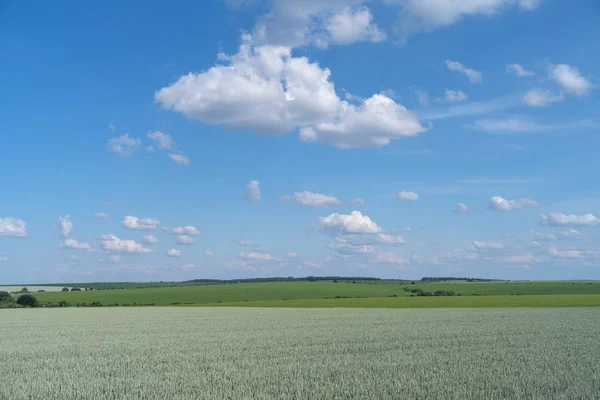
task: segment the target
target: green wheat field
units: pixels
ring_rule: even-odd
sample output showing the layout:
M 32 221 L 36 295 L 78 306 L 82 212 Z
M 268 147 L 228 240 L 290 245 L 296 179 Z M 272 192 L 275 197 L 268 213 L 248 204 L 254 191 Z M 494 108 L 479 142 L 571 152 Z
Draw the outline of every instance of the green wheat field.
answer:
M 312 399 L 599 399 L 600 392 L 600 308 L 426 309 L 323 309 L 146 307 L 142 308 L 84 308 L 0 310 L 0 399 L 9 399 Z

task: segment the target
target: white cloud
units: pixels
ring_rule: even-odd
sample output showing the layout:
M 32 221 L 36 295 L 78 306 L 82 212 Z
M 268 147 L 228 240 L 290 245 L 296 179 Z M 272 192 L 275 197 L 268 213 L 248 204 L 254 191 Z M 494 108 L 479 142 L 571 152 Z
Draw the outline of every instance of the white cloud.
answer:
M 538 256 L 531 253 L 527 253 L 525 254 L 519 254 L 510 256 L 500 257 L 499 260 L 503 262 L 514 264 L 529 264 L 543 262 L 547 260 L 547 257 Z
M 239 245 L 244 247 L 248 247 L 252 246 L 252 243 L 250 241 L 244 240 L 240 240 L 239 243 Z
M 318 220 L 325 230 L 332 231 L 336 231 L 346 233 L 377 233 L 381 232 L 381 228 L 366 215 L 364 215 L 359 211 L 352 211 L 350 215 L 334 213 L 326 217 L 319 217 Z
M 111 234 L 101 235 L 101 246 L 105 251 L 121 253 L 149 253 L 153 251 L 145 247 L 141 244 L 136 242 L 133 240 L 123 240 Z
M 582 215 L 577 215 L 573 214 L 567 215 L 561 213 L 555 212 L 548 215 L 544 214 L 541 215 L 541 225 L 560 226 L 592 226 L 600 224 L 600 219 L 594 215 L 590 213 Z
M 359 245 L 402 245 L 405 243 L 404 239 L 400 236 L 395 236 L 390 234 L 384 233 L 380 233 L 376 234 L 349 234 L 336 238 L 336 242 L 345 243 L 356 246 Z
M 565 92 L 579 96 L 585 95 L 595 88 L 595 85 L 590 82 L 582 76 L 577 68 L 566 64 L 550 65 L 549 78 L 553 80 L 560 85 Z
M 108 126 L 110 130 L 114 132 L 116 129 L 115 125 L 111 122 L 110 122 Z
M 182 165 L 189 165 L 191 162 L 189 158 L 181 154 L 171 153 L 169 153 L 168 156 L 176 163 Z
M 562 231 L 560 232 L 560 236 L 565 239 L 580 238 L 584 236 L 582 233 L 574 229 L 567 229 L 569 230 Z
M 201 233 L 200 232 L 196 227 L 187 225 L 189 226 L 179 227 L 177 227 L 169 230 L 176 235 L 198 235 Z
M 407 265 L 411 263 L 408 259 L 401 257 L 394 253 L 390 252 L 385 252 L 383 253 L 378 253 L 378 255 L 374 262 L 389 264 L 400 265 Z
M 320 141 L 342 148 L 365 147 L 378 147 L 388 144 L 390 140 L 413 135 L 426 131 L 413 114 L 389 98 L 381 94 L 375 95 L 356 106 L 340 99 L 336 93 L 328 69 L 321 69 L 318 64 L 312 63 L 305 57 L 292 57 L 290 47 L 254 46 L 250 35 L 244 35 L 238 54 L 232 56 L 220 55 L 221 60 L 226 61 L 227 65 L 217 65 L 202 73 L 185 75 L 172 85 L 161 89 L 155 95 L 155 100 L 164 107 L 207 123 L 264 134 L 279 135 L 302 128 L 300 138 L 306 141 Z
M 70 215 L 66 215 L 65 217 L 59 217 L 56 224 L 55 229 L 57 233 L 61 236 L 66 237 L 64 238 L 68 237 L 71 232 L 73 228 L 73 224 L 70 220 Z
M 496 242 L 487 242 L 473 241 L 473 246 L 478 250 L 502 249 L 505 247 L 500 243 Z
M 460 202 L 456 204 L 456 205 L 452 210 L 453 213 L 467 213 L 469 210 L 468 206 L 463 203 Z
M 531 231 L 531 234 L 538 240 L 556 240 L 557 238 L 558 237 L 554 234 L 538 233 L 540 232 Z
M 114 263 L 118 263 L 121 259 L 122 258 L 118 255 L 110 255 L 108 258 Z
M 417 89 L 413 91 L 415 92 L 417 98 L 417 102 L 422 106 L 427 106 L 430 102 L 430 98 L 429 94 L 425 91 Z
M 526 207 L 538 207 L 541 205 L 534 200 L 527 198 L 523 198 L 516 200 L 508 200 L 503 198 L 499 196 L 495 196 L 490 198 L 488 204 L 489 208 L 498 211 L 505 212 L 522 209 Z
M 460 90 L 456 91 L 446 89 L 445 94 L 445 101 L 452 102 L 459 102 L 464 101 L 468 99 L 468 95 Z
M 244 199 L 250 203 L 256 203 L 260 201 L 261 199 L 260 182 L 256 180 L 252 180 L 247 184 L 246 189 L 246 190 L 243 195 L 243 199 Z
M 329 34 L 326 36 L 321 35 L 316 40 L 316 44 L 321 47 L 326 47 L 329 43 L 342 45 L 365 41 L 369 41 L 374 43 L 386 40 L 386 34 L 378 29 L 378 27 L 372 22 L 373 17 L 370 11 L 367 7 L 360 7 L 354 8 L 346 7 L 345 9 L 326 20 L 324 24 L 324 30 Z
M 71 238 L 68 238 L 59 244 L 61 248 L 79 249 L 86 250 L 90 250 L 91 248 L 89 244 L 84 242 L 80 242 L 75 239 Z
M 370 257 L 377 252 L 372 245 L 353 245 L 346 243 L 342 241 L 329 245 L 330 248 L 334 250 L 337 254 L 342 256 L 348 258 L 344 256 L 363 256 Z
M 207 250 L 203 253 L 204 257 L 210 258 L 214 256 L 214 252 L 210 250 Z
M 310 268 L 321 268 L 321 265 L 317 263 L 306 261 L 305 262 L 304 260 L 303 265 Z
M 359 198 L 354 198 L 349 201 L 350 203 L 351 204 L 358 207 L 361 206 L 365 206 L 365 201 L 363 199 Z
M 137 151 L 138 151 L 141 145 L 141 140 L 139 139 L 130 138 L 128 134 L 126 133 L 119 137 L 114 137 L 110 139 L 107 144 L 107 149 L 112 152 L 119 155 L 124 158 L 126 158 L 130 156 Z
M 70 258 L 73 263 L 78 263 L 78 262 L 83 260 L 83 257 L 76 255 L 71 255 Z
M 511 65 L 507 65 L 506 70 L 508 72 L 512 72 L 516 75 L 520 77 L 525 77 L 534 76 L 535 74 L 534 72 L 527 70 L 522 66 L 518 64 L 509 64 Z
M 419 200 L 419 196 L 417 193 L 410 191 L 400 191 L 394 198 L 398 200 L 411 201 L 415 202 Z
M 523 96 L 522 101 L 523 103 L 532 107 L 543 107 L 555 102 L 563 101 L 564 97 L 562 94 L 554 95 L 548 90 L 544 91 L 535 89 L 528 92 Z
M 171 149 L 174 143 L 174 142 L 170 134 L 165 133 L 158 131 L 152 131 L 147 134 L 147 137 L 150 138 L 159 149 Z
M 526 10 L 534 10 L 542 0 L 430 0 L 426 1 L 422 0 L 387 0 L 388 3 L 402 5 L 400 12 L 399 28 L 405 36 L 416 31 L 430 31 L 436 28 L 450 25 L 455 23 L 467 16 L 476 16 L 481 15 L 490 17 L 499 13 L 502 9 L 516 6 L 521 9 Z
M 357 107 L 351 104 L 343 104 L 338 118 L 333 122 L 322 122 L 310 127 L 300 129 L 300 139 L 307 142 L 316 141 L 327 143 L 337 147 L 346 149 L 353 148 L 382 147 L 388 144 L 393 140 L 405 137 L 415 136 L 426 131 L 414 114 L 401 105 L 383 94 L 376 94 Z
M 108 214 L 99 212 L 99 213 L 94 214 L 94 217 L 100 219 L 104 219 L 109 218 L 109 215 Z
M 542 124 L 530 119 L 523 119 L 515 117 L 511 117 L 506 119 L 498 119 L 478 120 L 473 123 L 472 128 L 491 133 L 531 133 L 566 129 L 595 127 L 599 124 L 592 120 L 582 120 L 563 123 L 549 124 Z
M 298 255 L 296 253 L 292 252 L 288 252 L 286 256 L 289 259 L 293 259 L 298 257 Z
M 158 240 L 155 236 L 151 235 L 148 235 L 143 237 L 143 242 L 149 244 L 155 244 L 159 241 Z
M 558 258 L 569 259 L 578 259 L 586 257 L 583 251 L 571 249 L 567 250 L 558 250 L 556 246 L 551 246 L 549 249 L 549 254 L 554 257 Z
M 481 72 L 475 70 L 471 68 L 468 68 L 459 62 L 455 61 L 447 60 L 445 62 L 449 70 L 462 73 L 466 76 L 471 83 L 479 83 L 483 82 L 482 76 Z
M 28 234 L 26 230 L 26 223 L 20 219 L 8 217 L 4 218 L 0 218 L 0 236 L 26 237 Z
M 155 152 L 155 148 L 151 145 L 150 145 L 146 147 L 146 151 L 150 153 L 151 153 Z
M 406 226 L 402 228 L 403 231 L 408 232 L 413 232 L 414 228 L 413 230 L 413 227 L 409 226 Z
M 180 257 L 181 255 L 181 251 L 177 249 L 169 249 L 167 253 L 168 256 L 171 257 Z
M 152 230 L 157 228 L 160 223 L 157 219 L 151 218 L 140 218 L 133 216 L 126 216 L 123 221 L 123 226 L 128 229 L 141 230 Z
M 175 237 L 176 243 L 181 244 L 192 244 L 194 243 L 194 239 L 192 237 L 185 235 L 178 235 Z
M 314 207 L 320 208 L 333 206 L 341 204 L 341 203 L 336 197 L 328 195 L 317 193 L 313 193 L 305 190 L 301 192 L 295 192 L 293 196 L 293 200 L 297 203 L 305 206 Z
M 244 253 L 240 253 L 237 257 L 244 260 L 253 261 L 267 261 L 276 260 L 276 258 L 275 258 L 268 253 L 264 252 L 250 251 L 252 252 Z

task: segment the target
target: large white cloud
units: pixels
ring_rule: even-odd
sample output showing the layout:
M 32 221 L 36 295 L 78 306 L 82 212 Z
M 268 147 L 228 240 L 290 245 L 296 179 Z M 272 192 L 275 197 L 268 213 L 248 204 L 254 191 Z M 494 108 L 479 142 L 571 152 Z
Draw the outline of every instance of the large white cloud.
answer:
M 325 230 L 333 232 L 350 233 L 381 233 L 381 228 L 373 221 L 367 215 L 363 215 L 360 211 L 352 211 L 351 214 L 343 214 L 335 213 L 325 217 L 319 217 L 318 220 Z
M 151 230 L 155 229 L 160 224 L 159 220 L 152 218 L 140 218 L 133 216 L 126 216 L 123 221 L 123 226 L 128 229 L 141 230 Z
M 0 218 L 0 236 L 26 237 L 28 234 L 26 228 L 26 224 L 23 220 L 9 217 L 4 218 Z
M 592 226 L 600 224 L 600 219 L 594 215 L 590 213 L 581 215 L 571 214 L 567 215 L 557 212 L 553 212 L 548 215 L 544 214 L 541 215 L 541 225 L 560 226 Z
M 293 196 L 289 198 L 292 199 L 297 203 L 305 206 L 321 208 L 319 207 L 328 207 L 338 205 L 342 203 L 335 197 L 328 195 L 317 193 L 313 193 L 305 190 L 301 192 L 295 192 Z
M 280 135 L 302 127 L 301 139 L 307 141 L 322 141 L 342 148 L 365 147 L 378 147 L 388 144 L 390 140 L 407 136 L 413 136 L 425 131 L 416 117 L 405 108 L 384 95 L 375 95 L 356 106 L 340 99 L 336 93 L 330 78 L 330 71 L 310 62 L 307 57 L 292 57 L 291 47 L 275 46 L 254 46 L 251 36 L 245 35 L 238 54 L 231 56 L 219 55 L 225 65 L 217 65 L 202 73 L 184 75 L 170 86 L 162 88 L 155 95 L 155 100 L 164 107 L 204 122 L 262 134 Z
M 123 240 L 114 235 L 110 234 L 106 234 L 101 236 L 101 246 L 105 251 L 121 253 L 149 253 L 153 251 L 145 247 L 141 244 L 132 240 Z
M 126 133 L 119 137 L 114 137 L 109 140 L 107 144 L 107 149 L 112 152 L 119 155 L 124 158 L 126 158 L 130 156 L 137 151 L 138 151 L 141 145 L 141 139 L 130 138 L 128 134 Z
M 561 86 L 565 92 L 579 96 L 585 95 L 595 88 L 595 85 L 583 77 L 577 68 L 566 64 L 560 64 L 558 65 L 552 65 L 550 68 L 549 77 Z
M 71 232 L 73 228 L 73 225 L 71 220 L 70 219 L 70 215 L 66 215 L 65 217 L 59 217 L 56 224 L 55 229 L 57 233 L 61 236 L 66 237 L 64 238 L 68 237 Z
M 534 200 L 527 198 L 523 198 L 516 200 L 508 200 L 503 198 L 499 196 L 495 196 L 490 198 L 488 204 L 489 208 L 493 210 L 504 212 L 522 209 L 526 207 L 539 207 L 540 204 Z
M 91 248 L 89 244 L 84 242 L 80 242 L 75 239 L 71 238 L 68 238 L 61 242 L 59 247 L 64 248 L 77 249 L 90 250 Z
M 256 203 L 260 201 L 261 199 L 260 182 L 256 180 L 252 180 L 247 184 L 246 189 L 242 197 L 247 201 L 250 203 Z
M 445 63 L 449 70 L 462 73 L 466 76 L 471 83 L 479 83 L 483 82 L 482 73 L 476 70 L 467 67 L 461 63 L 456 61 L 446 60 Z
M 174 143 L 174 142 L 170 134 L 157 131 L 152 131 L 147 134 L 147 137 L 150 138 L 159 149 L 171 149 Z

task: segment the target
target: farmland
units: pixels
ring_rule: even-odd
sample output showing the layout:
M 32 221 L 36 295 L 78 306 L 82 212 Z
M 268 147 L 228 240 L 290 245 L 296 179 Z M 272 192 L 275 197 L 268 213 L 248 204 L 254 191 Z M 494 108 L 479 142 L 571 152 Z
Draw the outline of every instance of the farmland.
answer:
M 600 305 L 600 282 L 443 282 L 410 284 L 410 282 L 360 282 L 354 283 L 346 282 L 291 282 L 224 284 L 212 285 L 88 291 L 74 292 L 43 293 L 35 295 L 41 304 L 65 301 L 72 305 L 97 302 L 103 305 L 114 304 L 124 305 L 151 304 L 159 306 L 180 305 L 214 305 L 296 307 L 405 307 L 473 307 L 532 306 L 589 306 Z M 410 297 L 417 288 L 432 293 L 439 291 L 453 291 L 457 296 L 434 298 L 418 297 Z
M 401 310 L 321 309 L 156 308 L 45 309 L 0 310 L 0 374 L 4 382 L 0 387 L 0 398 L 13 399 L 212 399 L 390 399 L 407 398 L 466 399 L 499 398 L 556 399 L 600 398 L 600 308 L 474 309 Z

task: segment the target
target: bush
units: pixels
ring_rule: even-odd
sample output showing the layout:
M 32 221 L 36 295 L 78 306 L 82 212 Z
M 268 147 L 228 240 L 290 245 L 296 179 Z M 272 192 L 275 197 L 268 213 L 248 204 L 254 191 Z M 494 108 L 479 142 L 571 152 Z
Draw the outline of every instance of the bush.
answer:
M 69 288 L 65 287 L 63 287 L 61 291 L 64 292 L 68 292 L 69 290 Z
M 17 299 L 17 303 L 20 305 L 30 307 L 37 307 L 38 305 L 38 301 L 34 296 L 27 294 L 23 295 L 22 295 Z
M 76 287 L 74 287 L 69 290 L 71 291 L 81 291 L 81 289 Z
M 12 296 L 7 292 L 5 291 L 0 291 L 0 302 L 12 302 L 13 300 Z

